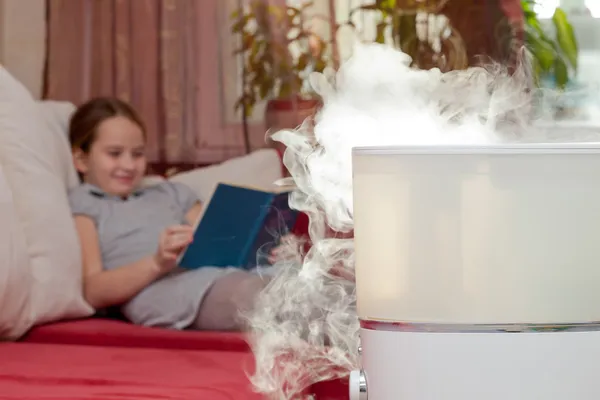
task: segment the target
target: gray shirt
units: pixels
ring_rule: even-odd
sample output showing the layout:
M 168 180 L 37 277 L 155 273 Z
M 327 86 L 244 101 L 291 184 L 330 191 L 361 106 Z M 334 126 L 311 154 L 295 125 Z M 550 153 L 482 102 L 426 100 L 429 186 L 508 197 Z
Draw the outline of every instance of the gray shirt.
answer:
M 161 234 L 168 226 L 185 223 L 185 215 L 199 199 L 191 189 L 184 184 L 165 181 L 159 184 L 138 190 L 126 199 L 110 195 L 93 185 L 85 183 L 75 188 L 68 194 L 73 215 L 86 215 L 94 221 L 98 232 L 100 250 L 104 269 L 115 269 L 137 261 L 156 252 Z M 201 268 L 190 270 L 179 269 L 148 286 L 121 308 L 126 318 L 137 324 L 182 329 L 188 327 L 196 317 L 203 298 L 216 279 L 236 269 L 205 266 Z
M 84 215 L 93 219 L 97 228 L 104 269 L 112 269 L 135 262 L 156 252 L 161 233 L 168 227 L 172 225 L 186 223 L 185 215 L 199 199 L 192 189 L 183 184 L 165 181 L 161 183 L 138 190 L 126 199 L 120 197 L 107 194 L 98 187 L 86 183 L 72 190 L 69 197 L 72 213 L 76 215 Z

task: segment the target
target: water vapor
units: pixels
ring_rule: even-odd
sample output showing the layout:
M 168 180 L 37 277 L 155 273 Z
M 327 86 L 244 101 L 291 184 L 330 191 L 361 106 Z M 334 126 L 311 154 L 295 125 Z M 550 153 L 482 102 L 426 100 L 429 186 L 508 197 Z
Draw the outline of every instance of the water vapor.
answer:
M 275 399 L 296 399 L 306 396 L 305 390 L 316 382 L 347 376 L 350 370 L 358 368 L 359 327 L 355 295 L 351 149 L 358 146 L 481 144 L 520 140 L 532 129 L 530 125 L 533 116 L 532 99 L 536 98 L 525 62 L 512 73 L 497 65 L 443 73 L 436 69 L 427 71 L 410 69 L 410 56 L 387 46 L 376 44 L 357 44 L 352 57 L 337 71 L 311 75 L 311 85 L 322 98 L 322 107 L 312 122 L 307 120 L 298 129 L 277 131 L 272 138 L 285 144 L 284 162 L 296 187 L 290 199 L 290 205 L 310 216 L 309 240 L 313 247 L 304 253 L 302 243 L 289 243 L 292 255 L 279 263 L 277 274 L 260 296 L 252 314 L 247 315 L 251 329 L 251 344 L 256 360 L 256 369 L 251 378 L 255 389 Z

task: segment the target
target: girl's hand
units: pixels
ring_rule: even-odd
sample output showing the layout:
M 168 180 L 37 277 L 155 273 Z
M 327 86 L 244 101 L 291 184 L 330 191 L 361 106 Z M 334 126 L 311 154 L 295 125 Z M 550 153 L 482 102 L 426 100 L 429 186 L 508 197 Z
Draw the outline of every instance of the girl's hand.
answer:
M 159 242 L 159 246 L 155 258 L 157 264 L 161 273 L 167 273 L 174 269 L 178 258 L 183 249 L 191 243 L 193 238 L 193 227 L 186 225 L 176 225 L 168 228 L 162 233 Z

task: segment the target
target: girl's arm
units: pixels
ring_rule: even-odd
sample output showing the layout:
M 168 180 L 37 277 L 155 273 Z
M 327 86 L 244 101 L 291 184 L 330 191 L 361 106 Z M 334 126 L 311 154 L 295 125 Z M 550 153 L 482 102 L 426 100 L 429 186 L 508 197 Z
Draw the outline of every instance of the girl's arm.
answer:
M 97 230 L 93 220 L 85 216 L 77 215 L 75 221 L 81 244 L 83 265 L 83 283 L 84 297 L 89 304 L 96 309 L 100 309 L 125 303 L 131 299 L 151 283 L 163 275 L 154 257 L 149 256 L 139 261 L 111 270 L 103 270 Z

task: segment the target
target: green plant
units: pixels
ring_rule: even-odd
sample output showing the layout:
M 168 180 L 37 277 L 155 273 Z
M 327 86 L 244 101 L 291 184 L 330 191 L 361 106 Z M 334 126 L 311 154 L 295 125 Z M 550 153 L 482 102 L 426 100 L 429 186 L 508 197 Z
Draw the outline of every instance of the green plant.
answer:
M 386 31 L 389 31 L 393 46 L 414 57 L 417 51 L 416 44 L 416 9 L 414 5 L 410 8 L 406 8 L 404 2 L 395 0 L 375 0 L 371 3 L 363 4 L 354 8 L 350 12 L 347 24 L 355 28 L 352 18 L 356 13 L 363 12 L 375 13 L 377 21 L 374 41 L 382 44 L 386 43 Z
M 436 66 L 443 69 L 464 68 L 468 63 L 461 39 L 457 32 L 451 29 L 447 42 L 452 47 L 447 49 L 444 68 L 438 61 L 439 55 L 433 53 L 432 49 L 428 49 L 425 43 L 418 40 L 417 29 L 419 24 L 417 16 L 418 13 L 431 14 L 438 14 L 448 0 L 435 0 L 423 2 L 422 0 L 375 0 L 371 2 L 362 4 L 352 9 L 346 24 L 355 27 L 352 19 L 355 14 L 367 12 L 376 15 L 376 32 L 374 41 L 378 43 L 386 43 L 390 39 L 393 46 L 412 57 L 414 67 L 426 69 Z
M 268 98 L 283 99 L 290 99 L 295 96 L 310 95 L 304 83 L 311 71 L 322 72 L 329 64 L 328 43 L 308 27 L 303 13 L 312 5 L 312 1 L 305 1 L 299 7 L 270 5 L 264 0 L 254 0 L 250 4 L 235 11 L 232 16 L 233 21 L 232 32 L 241 35 L 241 47 L 234 52 L 243 56 L 243 71 L 242 94 L 236 104 L 236 109 L 243 108 L 245 117 L 251 115 L 256 104 L 260 101 Z
M 578 68 L 578 58 L 579 52 L 577 40 L 572 27 L 564 10 L 557 8 L 552 18 L 552 22 L 555 29 L 555 35 L 554 39 L 545 31 L 534 9 L 537 0 L 521 0 L 525 21 L 525 42 L 533 60 L 534 76 L 538 84 L 542 78 L 552 78 L 558 88 L 565 89 L 571 78 L 571 74 L 576 73 Z

